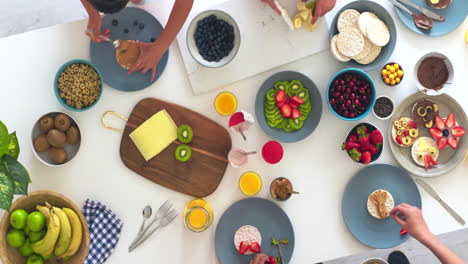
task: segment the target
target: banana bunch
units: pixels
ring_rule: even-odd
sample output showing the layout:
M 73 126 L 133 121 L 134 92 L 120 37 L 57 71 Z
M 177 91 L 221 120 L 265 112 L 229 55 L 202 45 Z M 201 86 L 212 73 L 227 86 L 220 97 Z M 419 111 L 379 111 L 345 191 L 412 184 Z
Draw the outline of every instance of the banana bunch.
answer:
M 294 27 L 297 29 L 303 27 L 307 30 L 311 32 L 312 31 L 318 27 L 316 24 L 311 24 L 312 19 L 315 8 L 316 3 L 315 0 L 311 1 L 307 4 L 301 0 L 296 1 L 296 7 L 297 11 L 294 17 L 293 16 Z
M 47 202 L 45 206 L 37 205 L 36 209 L 42 213 L 46 217 L 47 232 L 43 239 L 32 244 L 31 247 L 34 252 L 47 259 L 54 255 L 58 257 L 57 260 L 60 262 L 66 260 L 75 254 L 79 250 L 82 240 L 82 227 L 81 222 L 77 214 L 72 209 L 66 208 L 61 209 L 50 205 Z

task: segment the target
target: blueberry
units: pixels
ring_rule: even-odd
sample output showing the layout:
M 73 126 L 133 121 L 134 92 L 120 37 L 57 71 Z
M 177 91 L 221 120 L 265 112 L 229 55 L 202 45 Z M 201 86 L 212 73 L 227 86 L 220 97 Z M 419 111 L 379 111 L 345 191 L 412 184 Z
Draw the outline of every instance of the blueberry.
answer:
M 445 137 L 449 136 L 449 132 L 448 129 L 444 129 L 442 132 L 443 132 L 443 136 Z
M 145 26 L 144 23 L 140 23 L 139 25 L 139 29 L 144 29 Z
M 138 26 L 139 23 L 138 20 L 134 20 L 133 22 L 133 26 Z
M 155 42 L 156 40 L 156 38 L 152 38 L 151 37 L 150 42 Z
M 126 34 L 130 33 L 129 32 L 129 29 L 127 28 L 125 28 L 123 32 Z
M 118 20 L 117 19 L 113 19 L 112 21 L 112 25 L 114 26 L 118 26 Z

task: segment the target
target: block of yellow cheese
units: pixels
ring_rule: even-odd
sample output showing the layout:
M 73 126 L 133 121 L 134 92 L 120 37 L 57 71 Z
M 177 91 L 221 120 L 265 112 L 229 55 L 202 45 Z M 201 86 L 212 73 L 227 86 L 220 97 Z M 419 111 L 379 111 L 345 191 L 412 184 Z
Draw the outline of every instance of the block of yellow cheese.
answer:
M 177 126 L 166 110 L 161 110 L 148 119 L 133 131 L 129 135 L 132 140 L 145 159 L 147 161 L 157 155 L 161 152 L 177 139 Z

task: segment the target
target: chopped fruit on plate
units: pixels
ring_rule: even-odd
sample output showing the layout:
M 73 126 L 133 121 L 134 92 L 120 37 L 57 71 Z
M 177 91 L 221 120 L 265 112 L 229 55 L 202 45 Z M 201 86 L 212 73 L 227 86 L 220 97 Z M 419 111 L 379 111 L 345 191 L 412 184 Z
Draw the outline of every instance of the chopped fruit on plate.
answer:
M 369 129 L 366 125 L 362 124 L 353 129 L 351 135 L 349 135 L 345 142 L 342 143 L 342 150 L 346 151 L 352 160 L 365 164 L 369 164 L 371 162 L 375 155 L 378 155 L 383 143 L 383 137 L 381 132 L 377 129 L 373 127 L 369 126 Z
M 415 142 L 419 135 L 419 133 L 416 122 L 411 119 L 406 117 L 403 117 L 393 123 L 392 130 L 392 136 L 396 144 L 403 147 L 409 147 Z
M 251 246 L 248 242 L 244 241 L 243 240 L 240 244 L 239 249 L 239 253 L 241 254 L 245 254 L 247 251 L 248 250 L 252 247 Z
M 465 134 L 465 130 L 462 126 L 457 126 L 457 122 L 453 113 L 450 113 L 446 119 L 444 120 L 438 116 L 435 119 L 435 126 L 429 130 L 433 138 L 437 141 L 437 145 L 439 149 L 443 149 L 448 145 L 454 149 L 456 149 L 458 145 L 458 141 L 460 137 L 461 137 Z
M 258 242 L 255 242 L 250 245 L 250 250 L 255 253 L 259 253 L 261 252 L 261 248 Z
M 424 167 L 426 170 L 431 168 L 435 165 L 438 165 L 437 161 L 439 154 L 439 149 L 436 142 L 432 138 L 428 137 L 422 137 L 418 139 L 413 145 L 411 150 L 411 154 L 415 162 L 420 166 Z

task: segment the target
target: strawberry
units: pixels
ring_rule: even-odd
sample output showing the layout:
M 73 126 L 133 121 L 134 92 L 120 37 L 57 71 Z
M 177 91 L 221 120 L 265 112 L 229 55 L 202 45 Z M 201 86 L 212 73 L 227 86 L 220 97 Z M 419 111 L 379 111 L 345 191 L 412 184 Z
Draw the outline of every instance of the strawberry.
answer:
M 404 135 L 405 137 L 409 136 L 409 130 L 404 130 Z
M 280 108 L 281 112 L 281 113 L 284 117 L 289 118 L 291 116 L 292 112 L 291 107 L 287 104 L 285 104 Z
M 349 154 L 354 161 L 359 162 L 361 158 L 362 155 L 360 151 L 356 148 L 355 148 L 350 151 L 349 150 Z
M 433 165 L 438 165 L 438 163 L 431 157 L 433 156 L 427 155 L 428 156 L 428 160 L 431 164 L 431 168 L 432 166 Z
M 459 126 L 455 127 L 452 130 L 452 135 L 455 137 L 460 137 L 464 135 L 465 133 L 465 129 Z
M 396 135 L 395 140 L 399 145 L 402 145 L 403 144 L 402 140 L 400 136 L 397 136 Z
M 297 109 L 298 108 L 298 104 L 296 102 L 292 101 L 290 102 L 289 103 L 289 104 L 292 109 Z
M 424 166 L 426 170 L 430 168 L 431 166 L 431 164 L 429 160 L 429 155 L 425 155 L 424 158 Z
M 447 118 L 445 122 L 446 126 L 449 128 L 455 127 L 456 123 L 455 117 L 453 113 L 450 113 Z
M 430 128 L 429 133 L 430 131 L 430 133 L 434 139 L 439 139 L 443 137 L 443 134 L 441 130 L 436 128 Z
M 411 120 L 409 122 L 408 120 L 408 125 L 412 128 L 417 128 L 417 126 L 416 122 L 415 122 Z
M 402 236 L 408 233 L 407 232 L 404 228 L 401 228 L 400 232 L 400 236 Z
M 447 141 L 448 145 L 454 149 L 456 149 L 458 145 L 458 139 L 454 137 L 449 137 Z
M 279 108 L 280 108 L 286 103 L 284 102 L 276 102 L 276 106 Z
M 374 155 L 377 154 L 378 150 L 378 148 L 374 145 L 370 145 L 369 150 L 373 156 Z
M 371 162 L 372 156 L 370 152 L 368 151 L 366 151 L 362 153 L 360 161 L 364 164 L 369 164 Z
M 299 105 L 304 103 L 304 100 L 301 98 L 297 96 L 292 96 L 291 99 L 293 101 L 299 104 Z
M 383 141 L 383 137 L 381 132 L 377 129 L 376 129 L 371 132 L 370 137 L 372 143 L 377 146 L 379 144 L 381 145 Z M 409 134 L 409 131 L 408 132 Z
M 438 116 L 436 116 L 435 120 L 435 124 L 438 129 L 441 130 L 444 128 L 445 128 L 445 123 L 443 119 Z
M 360 138 L 363 137 L 367 136 L 367 132 L 368 130 L 366 126 L 362 125 L 357 128 L 357 132 Z
M 292 113 L 291 117 L 294 119 L 295 119 L 301 116 L 302 115 L 300 111 L 297 109 L 292 109 Z
M 353 149 L 359 149 L 360 145 L 358 143 L 354 142 L 347 141 L 349 142 L 343 142 L 342 146 L 342 150 L 347 150 L 345 151 L 349 152 Z
M 369 136 L 367 136 L 359 138 L 358 142 L 360 146 L 359 150 L 362 152 L 368 150 L 369 150 L 370 145 L 371 145 L 370 143 Z
M 446 147 L 447 145 L 447 139 L 444 137 L 440 138 L 439 139 L 437 142 L 437 145 L 440 150 Z
M 255 242 L 250 245 L 250 250 L 255 253 L 259 253 L 261 252 L 261 248 L 258 242 Z
M 357 134 L 353 134 L 349 137 L 348 142 L 357 142 L 358 141 L 358 137 Z
M 244 254 L 250 249 L 251 245 L 247 242 L 246 241 L 242 241 L 239 246 L 239 252 L 240 254 Z
M 286 92 L 283 90 L 278 90 L 277 94 L 276 92 L 275 98 L 276 102 L 282 102 L 286 101 L 287 97 Z
M 275 257 L 271 256 L 269 256 L 269 259 L 267 263 L 270 264 L 278 264 Z

